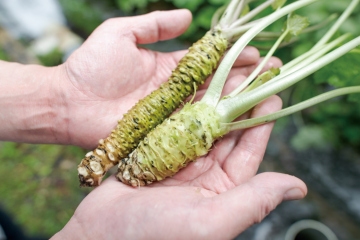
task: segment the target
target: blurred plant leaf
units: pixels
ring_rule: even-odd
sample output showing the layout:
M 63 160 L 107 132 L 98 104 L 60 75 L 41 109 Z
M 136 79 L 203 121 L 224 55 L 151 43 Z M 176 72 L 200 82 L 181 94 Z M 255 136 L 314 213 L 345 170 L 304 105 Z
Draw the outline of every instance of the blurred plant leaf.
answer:
M 206 1 L 204 0 L 172 0 L 171 2 L 178 8 L 184 8 L 188 9 L 193 12 L 193 11 L 197 10 L 200 5 Z M 169 1 L 171 0 L 166 0 Z
M 70 0 L 58 0 L 62 7 L 65 15 L 69 22 L 77 28 L 82 30 L 87 34 L 89 34 L 99 25 L 103 22 L 102 16 L 100 11 L 92 6 L 87 2 L 83 0 L 76 0 L 78 1 Z
M 126 12 L 130 12 L 134 10 L 136 8 L 145 8 L 148 4 L 148 2 L 154 2 L 158 0 L 151 0 L 153 1 L 145 0 L 117 0 L 116 2 L 119 8 L 120 9 Z
M 293 36 L 298 36 L 302 30 L 308 26 L 309 24 L 309 22 L 307 18 L 296 14 L 290 14 L 287 20 L 284 25 L 283 31 L 289 30 L 289 35 L 288 33 L 284 40 L 287 42 L 289 42 Z
M 228 0 L 208 0 L 209 3 L 213 5 L 224 5 L 228 3 L 230 1 Z
M 209 29 L 211 26 L 211 18 L 213 14 L 214 14 L 217 9 L 217 8 L 213 6 L 209 6 L 201 9 L 199 11 L 195 17 L 194 20 L 197 25 L 206 29 Z
M 323 128 L 321 126 L 311 125 L 307 125 L 309 126 L 305 126 L 301 127 L 297 134 L 293 137 L 292 136 L 291 142 L 290 142 L 293 148 L 299 151 L 304 151 L 311 148 L 315 148 L 320 149 L 324 148 L 327 144 L 327 140 L 324 136 Z
M 275 0 L 271 5 L 274 10 L 275 10 L 282 7 L 286 2 L 288 0 Z
M 360 49 L 356 49 L 351 51 L 335 61 L 329 64 L 315 73 L 314 76 L 316 83 L 328 83 L 335 87 L 341 87 L 356 86 L 360 85 Z M 360 103 L 360 99 L 359 94 L 352 94 L 349 100 L 356 101 Z

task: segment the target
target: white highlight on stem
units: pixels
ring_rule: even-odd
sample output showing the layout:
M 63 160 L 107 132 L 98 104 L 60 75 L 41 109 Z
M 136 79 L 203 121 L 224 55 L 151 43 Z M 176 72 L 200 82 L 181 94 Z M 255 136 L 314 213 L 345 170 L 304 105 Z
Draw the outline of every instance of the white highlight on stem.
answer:
M 201 101 L 206 103 L 212 106 L 216 106 L 220 98 L 221 94 L 224 84 L 233 64 L 238 56 L 245 47 L 251 40 L 254 37 L 261 31 L 275 21 L 289 13 L 309 4 L 319 0 L 301 0 L 286 6 L 280 9 L 264 18 L 261 22 L 249 30 L 238 40 L 236 42 L 232 48 L 227 54 L 218 68 L 211 82 L 209 87 Z
M 327 100 L 343 95 L 354 93 L 360 93 L 360 86 L 355 86 L 353 87 L 349 87 L 333 90 L 322 94 L 302 102 L 295 105 L 279 111 L 275 113 L 269 114 L 264 116 L 231 123 L 222 123 L 221 128 L 225 131 L 229 132 L 234 130 L 247 128 L 256 126 L 270 122 L 282 117 L 289 115 L 307 108 Z

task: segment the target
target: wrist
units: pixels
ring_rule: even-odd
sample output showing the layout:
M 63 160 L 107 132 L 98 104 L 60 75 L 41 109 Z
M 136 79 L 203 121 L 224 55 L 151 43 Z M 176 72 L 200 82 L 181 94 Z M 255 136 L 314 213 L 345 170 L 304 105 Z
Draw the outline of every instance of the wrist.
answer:
M 0 71 L 2 74 L 0 77 L 0 119 L 2 123 L 0 126 L 0 140 L 20 142 L 37 143 L 65 143 L 67 139 L 66 128 L 66 119 L 63 115 L 66 105 L 62 97 L 63 93 L 61 85 L 61 81 L 64 77 L 64 72 L 61 66 L 57 67 L 47 67 L 36 65 L 25 65 L 0 61 Z

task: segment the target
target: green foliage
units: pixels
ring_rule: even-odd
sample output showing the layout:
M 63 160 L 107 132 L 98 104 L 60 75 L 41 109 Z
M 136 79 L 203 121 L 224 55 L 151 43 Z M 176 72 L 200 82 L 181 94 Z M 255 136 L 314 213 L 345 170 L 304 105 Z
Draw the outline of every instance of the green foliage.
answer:
M 39 60 L 40 60 L 42 65 L 47 66 L 56 66 L 62 63 L 63 54 L 59 49 L 55 49 L 49 53 L 45 55 L 39 55 L 37 56 Z
M 286 2 L 288 0 L 275 0 L 271 5 L 274 10 L 275 10 L 282 7 Z
M 301 127 L 297 135 L 294 136 L 291 140 L 291 145 L 295 150 L 302 151 L 306 150 L 310 148 L 314 148 L 321 149 L 326 147 L 327 145 L 327 141 L 325 137 L 324 130 L 322 126 L 312 125 Z
M 338 99 L 334 101 L 325 103 L 320 105 L 316 107 L 316 111 L 314 111 L 310 114 L 307 117 L 310 122 L 317 124 L 322 127 L 325 134 L 325 138 L 329 140 L 335 147 L 340 148 L 343 146 L 353 146 L 355 150 L 359 150 L 360 136 L 360 128 L 359 124 L 360 120 L 360 109 L 358 103 L 350 102 L 346 101 L 344 97 L 343 99 Z
M 95 6 L 90 4 L 89 1 L 81 0 L 59 0 L 62 7 L 65 15 L 70 24 L 79 31 L 83 32 L 84 34 L 89 35 L 96 27 L 102 23 L 104 19 L 103 17 L 103 13 L 99 10 Z
M 117 5 L 119 8 L 120 9 L 126 12 L 130 12 L 136 9 L 137 8 L 145 8 L 149 2 L 156 2 L 159 0 L 116 0 Z
M 309 22 L 307 18 L 296 14 L 291 14 L 288 18 L 284 25 L 283 31 L 288 30 L 289 32 L 285 38 L 285 41 L 290 41 L 293 36 L 298 36 L 304 28 L 306 28 L 309 24 Z
M 333 86 L 338 88 L 343 87 L 352 86 L 356 86 L 360 84 L 360 68 L 359 70 L 360 62 L 360 50 L 356 49 L 355 51 L 352 51 L 323 68 L 316 73 L 315 72 L 314 78 L 316 83 L 328 83 Z M 353 96 L 358 95 L 357 93 Z M 357 98 L 352 98 L 355 99 Z
M 302 113 L 305 121 L 305 125 L 315 126 L 321 128 L 326 140 L 332 143 L 332 145 L 338 148 L 346 146 L 353 146 L 355 150 L 360 150 L 360 140 L 359 129 L 360 116 L 359 112 L 360 106 L 360 94 L 353 94 L 348 97 L 338 98 L 334 101 L 328 101 Z M 333 63 L 325 67 L 302 82 L 306 82 L 306 88 L 301 87 L 301 94 L 295 94 L 299 91 L 293 91 L 299 88 L 299 84 L 281 94 L 284 95 L 291 94 L 292 104 L 302 101 L 333 88 L 359 85 L 360 81 L 358 71 L 360 56 L 353 51 Z M 305 16 L 309 19 L 311 25 L 319 23 L 328 17 L 330 13 L 337 13 L 339 16 L 351 2 L 350 0 L 338 1 L 330 0 L 332 1 L 320 1 L 308 7 L 298 10 L 297 14 Z M 323 28 L 313 33 L 298 35 L 299 41 L 289 46 L 279 50 L 276 54 L 285 63 L 310 49 L 326 32 L 334 22 L 334 21 Z M 344 23 L 336 35 L 338 36 L 343 33 L 350 32 L 356 36 L 360 35 L 360 28 L 356 27 L 360 21 L 359 6 L 353 13 Z M 359 102 L 357 103 L 349 102 L 350 100 Z M 285 107 L 288 102 L 284 101 Z M 298 134 L 302 134 L 300 129 Z
M 0 60 L 3 60 L 8 61 L 8 57 L 5 52 L 4 52 L 2 48 L 0 48 Z
M 3 207 L 14 217 L 16 222 L 30 235 L 42 235 L 46 237 L 50 237 L 62 228 L 67 222 L 73 214 L 75 209 L 83 198 L 89 191 L 89 189 L 79 189 L 76 166 L 83 155 L 84 151 L 76 147 L 72 147 L 49 145 L 37 145 L 23 144 L 8 142 L 0 142 L 0 200 Z
M 204 0 L 172 0 L 174 1 L 170 1 L 174 4 L 175 7 L 180 8 L 184 8 L 188 9 L 193 12 L 199 9 L 200 5 L 204 3 L 206 1 Z

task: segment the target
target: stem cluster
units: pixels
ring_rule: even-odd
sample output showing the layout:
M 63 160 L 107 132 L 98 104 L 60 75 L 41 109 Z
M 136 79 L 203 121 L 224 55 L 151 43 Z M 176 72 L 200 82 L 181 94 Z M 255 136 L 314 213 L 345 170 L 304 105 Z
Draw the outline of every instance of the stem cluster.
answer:
M 301 80 L 360 45 L 360 37 L 357 37 L 334 50 L 330 52 L 328 52 L 349 38 L 351 34 L 345 34 L 330 42 L 329 41 L 340 26 L 347 18 L 359 3 L 359 0 L 353 0 L 348 7 L 316 45 L 307 52 L 286 64 L 277 71 L 272 69 L 259 76 L 258 75 L 261 70 L 269 59 L 284 40 L 290 41 L 289 34 L 296 36 L 307 25 L 306 21 L 299 16 L 295 16 L 291 13 L 297 9 L 317 1 L 318 0 L 301 0 L 284 7 L 279 6 L 275 12 L 263 18 L 256 21 L 256 25 L 250 23 L 240 26 L 240 25 L 254 17 L 260 10 L 276 2 L 268 0 L 232 24 L 235 34 L 239 34 L 239 29 L 251 26 L 235 43 L 226 56 L 218 68 L 210 85 L 206 93 L 201 101 L 211 106 L 216 107 L 216 110 L 221 117 L 220 120 L 224 133 L 232 130 L 250 127 L 269 122 L 337 96 L 353 93 L 360 92 L 360 86 L 344 88 L 328 92 L 278 112 L 258 118 L 232 123 L 230 122 L 265 99 L 285 89 Z M 220 99 L 222 90 L 229 72 L 236 58 L 246 45 L 266 27 L 283 16 L 289 14 L 286 27 L 281 34 L 274 34 L 271 36 L 278 36 L 277 40 L 259 65 L 245 81 L 226 97 Z M 227 21 L 226 16 L 220 24 Z M 333 18 L 333 14 L 326 22 Z

